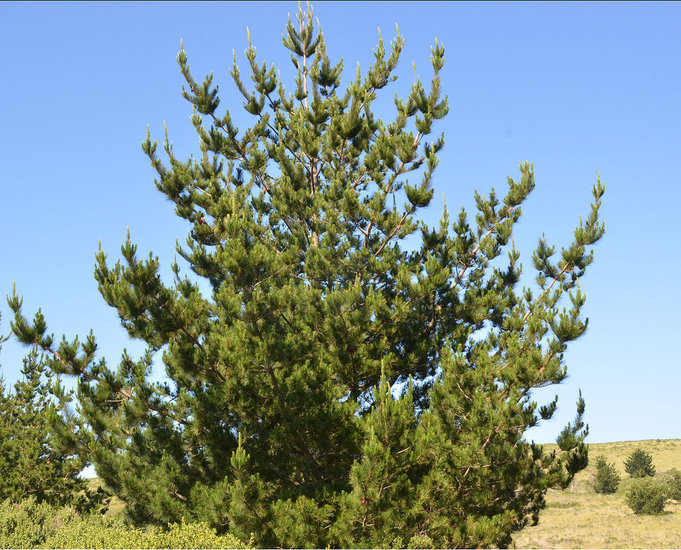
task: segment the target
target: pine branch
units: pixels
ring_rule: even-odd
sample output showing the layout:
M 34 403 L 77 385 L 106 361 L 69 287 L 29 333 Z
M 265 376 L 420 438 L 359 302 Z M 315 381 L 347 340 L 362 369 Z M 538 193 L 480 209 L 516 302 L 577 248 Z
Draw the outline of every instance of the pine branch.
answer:
M 469 260 L 464 266 L 461 272 L 458 272 L 454 281 L 450 284 L 450 289 L 455 289 L 463 277 L 468 268 L 472 266 L 475 259 L 485 239 L 497 228 L 498 224 L 503 222 L 511 212 L 516 209 L 513 207 L 508 207 L 504 214 L 479 240 L 476 246 L 469 255 Z
M 404 214 L 400 221 L 389 235 L 384 242 L 374 254 L 375 258 L 381 253 L 384 248 L 391 240 L 397 232 L 401 229 L 404 222 L 408 216 L 414 213 L 416 207 L 412 207 Z
M 540 303 L 553 286 L 566 272 L 570 272 L 572 268 L 570 263 L 566 263 L 560 272 L 555 276 L 550 284 L 543 292 L 537 300 L 535 300 L 535 305 Z M 522 323 L 524 325 L 531 313 L 532 308 L 528 308 L 528 310 L 525 314 L 523 318 Z
M 49 353 L 59 362 L 65 367 L 76 373 L 81 374 L 92 380 L 103 383 L 104 379 L 87 371 L 84 369 L 77 368 L 75 365 L 67 363 L 59 354 L 50 348 L 41 345 L 42 350 Z M 133 394 L 122 389 L 115 390 L 125 397 L 126 401 L 132 399 Z

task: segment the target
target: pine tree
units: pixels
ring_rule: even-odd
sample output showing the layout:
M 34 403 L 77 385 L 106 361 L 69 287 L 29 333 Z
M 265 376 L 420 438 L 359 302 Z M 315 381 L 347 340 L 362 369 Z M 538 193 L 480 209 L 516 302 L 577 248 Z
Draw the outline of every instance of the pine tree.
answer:
M 92 491 L 88 489 L 86 481 L 79 476 L 87 456 L 70 455 L 51 434 L 51 424 L 59 416 L 58 409 L 53 400 L 52 383 L 45 362 L 34 347 L 23 360 L 22 378 L 14 384 L 14 393 L 7 392 L 0 379 L 0 502 L 9 499 L 15 503 L 32 497 L 38 503 L 44 502 L 54 505 L 72 504 L 80 511 L 86 511 L 105 502 L 105 494 L 101 491 Z
M 521 163 L 519 180 L 508 179 L 505 193 L 475 194 L 477 212 L 472 221 L 463 209 L 452 221 L 446 209 L 438 229 L 418 224 L 418 214 L 432 202 L 434 173 L 445 139 L 432 133 L 449 108 L 439 80 L 446 50 L 438 41 L 432 49 L 433 75 L 427 87 L 417 78 L 407 98 L 395 99 L 396 117 L 389 123 L 376 118 L 371 109 L 393 80 L 404 41 L 399 32 L 388 50 L 380 37 L 373 64 L 341 90 L 342 61 L 333 62 L 309 9 L 287 25 L 283 39 L 298 74 L 290 94 L 273 66 L 260 63 L 249 37 L 246 58 L 253 84 L 249 89 L 235 60 L 230 73 L 255 124 L 244 132 L 235 126 L 228 110 L 222 110 L 212 72 L 201 83 L 192 76 L 184 47 L 176 57 L 187 85 L 182 92 L 193 108 L 192 122 L 199 137 L 200 156 L 178 159 L 166 134 L 164 162 L 148 131 L 143 147 L 158 175 L 156 186 L 190 227 L 186 245 L 176 249 L 193 274 L 187 275 L 175 261 L 173 283 L 162 281 L 157 257 L 140 258 L 128 232 L 120 260 L 111 266 L 100 246 L 94 271 L 103 298 L 116 309 L 130 337 L 147 342 L 148 350 L 138 361 L 125 354 L 115 370 L 97 356 L 94 336 L 54 344 L 40 315 L 32 324 L 23 316 L 18 295 L 10 297 L 15 335 L 50 354 L 53 371 L 77 378 L 82 424 L 70 442 L 74 451 L 91 458 L 101 479 L 124 501 L 134 521 L 162 524 L 190 516 L 246 539 L 252 530 L 259 545 L 270 546 L 377 546 L 429 539 L 437 546 L 482 546 L 510 544 L 512 532 L 538 517 L 548 487 L 565 487 L 587 461 L 581 394 L 576 419 L 558 436 L 559 448 L 551 453 L 523 440 L 524 431 L 555 414 L 557 399 L 540 407 L 532 398 L 533 389 L 560 383 L 565 377 L 564 350 L 586 330 L 580 281 L 593 258 L 591 247 L 605 232 L 597 216 L 605 188 L 597 181 L 590 213 L 574 232 L 574 241 L 559 254 L 542 238 L 533 256 L 538 292 L 518 287 L 521 269 L 511 235 L 523 203 L 535 185 L 532 165 Z M 169 382 L 151 382 L 152 357 L 160 351 Z M 421 243 L 409 250 L 403 242 L 415 234 Z M 199 278 L 211 285 L 208 295 L 200 290 Z
M 617 492 L 620 482 L 620 476 L 617 472 L 614 464 L 607 462 L 605 458 L 601 456 L 599 456 L 596 461 L 596 473 L 593 485 L 595 493 L 610 494 Z
M 655 475 L 655 468 L 652 462 L 652 455 L 640 448 L 636 448 L 628 457 L 624 464 L 625 470 L 633 478 L 642 478 L 647 476 L 651 477 Z

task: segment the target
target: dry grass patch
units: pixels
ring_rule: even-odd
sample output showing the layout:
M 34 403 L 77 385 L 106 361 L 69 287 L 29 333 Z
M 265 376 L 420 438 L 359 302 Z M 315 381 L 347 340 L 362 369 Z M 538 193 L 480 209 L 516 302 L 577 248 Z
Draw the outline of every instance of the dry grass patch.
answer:
M 124 502 L 117 497 L 116 496 L 112 496 L 108 509 L 107 514 L 109 516 L 118 514 L 122 512 L 125 506 Z M 102 480 L 98 478 L 92 478 L 88 480 L 89 488 L 92 490 L 96 490 L 98 487 L 103 486 Z
M 673 468 L 681 470 L 681 440 L 650 440 L 646 441 L 621 442 L 590 445 L 590 466 L 576 477 L 571 487 L 563 491 L 550 491 L 547 495 L 547 508 L 542 512 L 538 526 L 529 526 L 514 536 L 514 547 L 519 548 L 681 548 L 681 502 L 669 501 L 664 514 L 657 516 L 635 515 L 625 502 L 625 495 L 631 483 L 628 475 L 624 471 L 624 462 L 635 448 L 640 447 L 652 454 L 657 473 L 655 477 Z M 623 479 L 619 489 L 614 495 L 602 495 L 594 493 L 591 485 L 595 472 L 595 457 L 601 455 L 614 464 Z

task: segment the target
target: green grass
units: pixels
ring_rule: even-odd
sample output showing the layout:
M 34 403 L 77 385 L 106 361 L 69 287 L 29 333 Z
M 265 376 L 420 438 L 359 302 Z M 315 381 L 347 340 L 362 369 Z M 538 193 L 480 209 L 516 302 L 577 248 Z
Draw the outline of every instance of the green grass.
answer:
M 624 470 L 624 462 L 633 450 L 640 447 L 652 455 L 657 477 L 672 468 L 681 469 L 681 440 L 648 440 L 644 441 L 619 442 L 589 445 L 590 466 L 584 471 L 579 473 L 569 488 L 564 491 L 548 491 L 547 496 L 547 508 L 541 512 L 538 526 L 528 526 L 514 536 L 515 548 L 681 548 L 681 502 L 669 501 L 664 514 L 657 516 L 635 515 L 625 503 L 625 495 L 632 482 Z M 616 494 L 610 495 L 594 494 L 591 484 L 595 474 L 595 460 L 597 456 L 604 456 L 608 462 L 612 462 L 623 479 Z M 550 450 L 551 444 L 544 447 Z

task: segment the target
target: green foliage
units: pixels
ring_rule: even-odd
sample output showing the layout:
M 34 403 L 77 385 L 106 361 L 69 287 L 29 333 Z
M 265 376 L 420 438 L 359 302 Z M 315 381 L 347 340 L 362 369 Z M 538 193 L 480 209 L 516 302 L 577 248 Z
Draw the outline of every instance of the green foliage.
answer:
M 141 548 L 163 548 L 182 549 L 205 548 L 223 549 L 244 548 L 252 548 L 254 542 L 252 536 L 247 544 L 228 533 L 218 536 L 213 528 L 204 523 L 187 523 L 183 522 L 169 525 L 168 530 L 159 530 L 146 536 L 142 543 Z
M 655 468 L 652 463 L 652 455 L 640 448 L 636 448 L 627 459 L 624 464 L 626 473 L 629 473 L 632 478 L 642 478 L 648 476 L 655 476 Z
M 605 457 L 599 456 L 596 460 L 596 473 L 593 484 L 594 490 L 595 492 L 605 494 L 611 494 L 616 492 L 620 483 L 620 477 L 615 468 L 614 463 L 610 463 L 606 461 Z
M 253 543 L 245 543 L 229 534 L 218 536 L 214 529 L 203 523 L 186 523 L 172 524 L 166 529 L 143 530 L 125 524 L 120 517 L 111 519 L 98 515 L 86 516 L 88 517 L 77 518 L 61 527 L 45 540 L 43 547 L 47 548 L 120 549 L 130 548 L 153 549 L 177 549 L 210 548 L 218 549 L 251 548 Z
M 44 544 L 45 540 L 58 530 L 62 526 L 75 518 L 75 510 L 69 507 L 63 508 L 55 508 L 46 502 L 38 503 L 36 497 L 32 496 L 20 502 L 13 502 L 9 499 L 4 500 L 0 505 L 0 548 L 36 548 Z
M 428 535 L 424 534 L 415 534 L 410 540 L 407 548 L 412 549 L 427 549 L 434 548 L 433 541 Z
M 85 456 L 74 455 L 66 450 L 61 439 L 54 437 L 51 426 L 59 416 L 58 409 L 54 402 L 54 387 L 51 373 L 47 371 L 45 362 L 34 347 L 23 360 L 22 377 L 14 386 L 14 393 L 6 392 L 0 379 L 0 501 L 7 499 L 17 502 L 32 496 L 39 503 L 45 502 L 57 505 L 71 504 L 83 512 L 106 503 L 106 494 L 102 491 L 90 491 L 85 481 L 78 476 L 85 464 Z
M 681 502 L 681 471 L 673 469 L 667 472 L 666 471 L 664 477 L 667 488 L 667 493 L 669 498 L 676 500 Z
M 651 515 L 663 513 L 667 497 L 667 491 L 665 485 L 646 479 L 642 479 L 636 481 L 630 488 L 626 497 L 626 504 L 633 510 L 635 514 L 647 514 Z
M 45 539 L 41 546 L 45 548 L 80 548 L 105 549 L 139 548 L 152 547 L 144 545 L 144 541 L 150 539 L 143 529 L 127 525 L 120 516 L 110 518 L 97 514 L 84 517 L 74 517 L 70 520 L 51 532 Z
M 52 506 L 45 502 L 37 503 L 35 497 L 17 503 L 6 500 L 0 504 L 0 548 L 82 548 L 86 549 L 165 548 L 207 548 L 224 549 L 253 547 L 253 539 L 246 543 L 229 534 L 220 536 L 205 523 L 187 523 L 183 520 L 178 524 L 171 524 L 166 528 L 140 529 L 126 524 L 121 516 L 109 517 L 96 513 L 81 515 L 72 507 L 60 507 Z
M 55 344 L 40 313 L 31 324 L 21 313 L 21 298 L 12 294 L 13 330 L 21 342 L 36 345 L 49 356 L 51 370 L 76 379 L 81 416 L 64 416 L 54 431 L 75 456 L 88 457 L 107 486 L 126 503 L 126 514 L 137 524 L 167 525 L 187 517 L 244 540 L 253 532 L 260 546 L 386 546 L 409 543 L 440 547 L 505 545 L 529 519 L 537 521 L 548 487 L 564 487 L 587 464 L 585 405 L 580 392 L 575 420 L 558 436 L 558 451 L 548 452 L 523 440 L 524 431 L 553 416 L 557 400 L 541 406 L 532 400 L 533 390 L 560 383 L 567 375 L 563 353 L 588 327 L 581 311 L 586 299 L 578 284 L 593 259 L 592 247 L 605 232 L 598 215 L 604 188 L 599 180 L 594 186 L 591 210 L 560 254 L 542 238 L 532 257 L 538 291 L 518 287 L 521 269 L 511 236 L 523 204 L 535 185 L 532 165 L 523 162 L 518 181 L 509 178 L 504 193 L 475 194 L 477 212 L 472 218 L 463 210 L 452 220 L 446 208 L 439 227 L 429 228 L 416 218 L 433 199 L 433 177 L 445 136 L 433 135 L 435 124 L 449 112 L 440 77 L 445 49 L 439 42 L 432 49 L 432 77 L 426 86 L 417 78 L 406 98 L 395 98 L 395 118 L 385 122 L 373 116 L 374 105 L 394 78 L 404 39 L 398 34 L 388 50 L 380 37 L 373 64 L 340 90 L 343 62 L 333 62 L 311 14 L 299 10 L 297 25 L 289 21 L 283 38 L 297 73 L 291 94 L 275 68 L 259 62 L 250 40 L 245 54 L 253 88 L 248 87 L 234 58 L 231 75 L 254 125 L 239 131 L 228 110 L 222 111 L 212 73 L 201 83 L 193 78 L 183 46 L 177 58 L 186 86 L 181 93 L 191 104 L 201 154 L 184 161 L 176 157 L 166 135 L 164 163 L 149 133 L 142 146 L 158 176 L 156 186 L 190 227 L 187 241 L 176 249 L 193 274 L 187 276 L 175 261 L 172 282 L 162 281 L 157 257 L 140 258 L 129 234 L 121 248 L 122 258 L 112 265 L 100 248 L 94 274 L 105 302 L 116 309 L 130 337 L 146 342 L 149 350 L 137 361 L 125 353 L 116 369 L 96 357 L 95 336 Z M 152 382 L 152 357 L 160 350 L 168 382 Z

